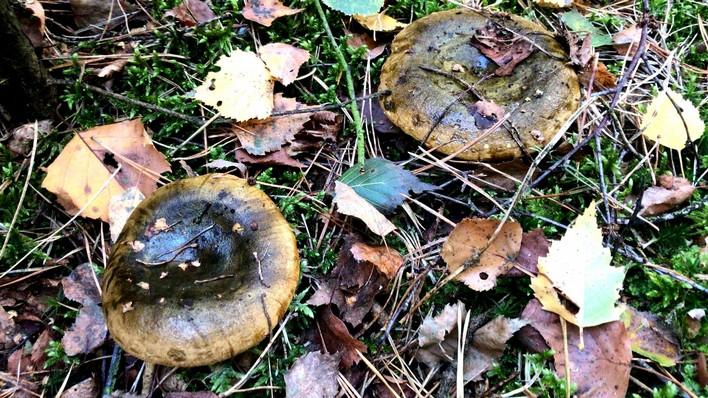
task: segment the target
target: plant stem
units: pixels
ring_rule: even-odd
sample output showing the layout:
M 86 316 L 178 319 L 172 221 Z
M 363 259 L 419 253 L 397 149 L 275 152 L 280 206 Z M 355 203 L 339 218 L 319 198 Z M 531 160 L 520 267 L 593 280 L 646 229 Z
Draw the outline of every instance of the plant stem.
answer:
M 313 0 L 320 18 L 321 19 L 330 42 L 334 49 L 340 66 L 344 72 L 347 85 L 348 96 L 352 100 L 349 105 L 352 116 L 357 138 L 357 146 L 356 150 L 357 160 L 359 167 L 363 167 L 365 159 L 365 138 L 358 106 L 355 100 L 356 96 L 352 75 L 348 64 L 341 49 L 337 43 L 333 35 L 321 4 L 320 0 Z

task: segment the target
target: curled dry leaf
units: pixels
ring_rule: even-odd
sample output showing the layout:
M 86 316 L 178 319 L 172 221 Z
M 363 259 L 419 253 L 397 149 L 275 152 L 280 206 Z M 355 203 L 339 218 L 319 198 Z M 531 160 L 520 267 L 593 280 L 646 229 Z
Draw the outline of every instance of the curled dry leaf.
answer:
M 641 128 L 645 138 L 657 142 L 661 145 L 672 149 L 679 150 L 683 149 L 688 141 L 696 141 L 703 135 L 705 126 L 698 110 L 693 104 L 668 87 L 654 98 L 642 118 Z
M 167 11 L 164 15 L 173 17 L 179 21 L 184 26 L 191 27 L 205 23 L 217 18 L 216 14 L 212 10 L 206 2 L 201 0 L 183 0 L 180 4 L 173 8 Z
M 302 130 L 306 122 L 310 119 L 310 115 L 305 113 L 271 117 L 261 120 L 255 120 L 232 125 L 231 131 L 238 137 L 242 148 L 252 155 L 264 155 L 269 152 L 280 150 L 287 143 L 292 142 L 295 138 L 295 134 Z M 274 96 L 274 111 L 279 112 L 305 108 L 305 106 L 297 101 L 293 98 L 285 98 L 279 93 Z
M 333 354 L 340 353 L 340 367 L 348 368 L 361 360 L 357 351 L 363 353 L 367 352 L 367 348 L 365 344 L 351 336 L 344 322 L 332 313 L 330 306 L 323 306 L 317 310 L 316 321 L 314 327 L 309 333 L 310 339 L 313 343 L 323 351 Z
M 531 286 L 535 295 L 543 305 L 543 309 L 556 313 L 569 322 L 579 327 L 581 338 L 583 328 L 617 320 L 623 310 L 616 305 L 624 277 L 624 268 L 610 266 L 611 258 L 610 250 L 604 247 L 602 241 L 602 232 L 597 225 L 595 203 L 591 202 L 582 215 L 578 217 L 560 240 L 552 242 L 547 256 L 538 259 L 538 276 L 531 278 Z M 559 296 L 559 292 L 564 297 L 563 301 Z
M 310 55 L 308 51 L 283 43 L 270 43 L 259 48 L 259 53 L 260 57 L 265 63 L 272 76 L 286 87 L 296 80 L 300 66 L 309 60 Z
M 616 77 L 611 73 L 603 62 L 598 61 L 593 75 L 593 63 L 589 63 L 584 66 L 580 72 L 579 77 L 580 82 L 587 88 L 590 84 L 591 79 L 594 88 L 601 90 L 615 87 L 617 83 Z
M 67 298 L 83 305 L 99 304 L 101 302 L 100 293 L 98 287 L 99 282 L 94 271 L 89 263 L 85 263 L 76 267 L 69 276 L 65 277 L 61 280 L 64 294 Z
M 337 355 L 323 354 L 319 352 L 310 352 L 296 360 L 291 368 L 284 376 L 286 385 L 286 398 L 332 398 L 336 396 L 339 390 L 339 386 L 337 381 L 339 358 Z
M 536 275 L 538 272 L 538 259 L 547 255 L 550 246 L 550 242 L 545 236 L 542 229 L 536 229 L 529 232 L 524 232 L 522 236 L 521 246 L 515 263 L 515 267 L 510 269 L 505 275 L 507 277 L 517 277 L 528 276 L 529 274 Z
M 222 116 L 240 121 L 244 121 L 256 118 L 261 119 L 269 116 L 273 109 L 273 82 L 272 77 L 265 64 L 255 53 L 248 51 L 236 50 L 227 56 L 223 56 L 216 62 L 216 66 L 220 67 L 220 71 L 208 73 L 203 84 L 196 88 L 194 97 L 202 102 L 217 109 Z
M 145 198 L 145 197 L 137 187 L 132 187 L 117 195 L 111 198 L 109 205 L 108 214 L 111 239 L 113 242 L 117 242 L 118 237 L 131 213 Z
M 246 151 L 242 149 L 237 149 L 235 153 L 235 157 L 238 162 L 249 164 L 276 165 L 298 168 L 302 168 L 306 166 L 296 159 L 295 159 L 288 153 L 286 149 L 282 148 L 276 151 L 268 153 L 262 156 L 257 156 L 251 155 Z
M 471 44 L 486 56 L 499 66 L 495 71 L 495 75 L 500 76 L 507 76 L 511 75 L 516 65 L 522 62 L 534 52 L 535 48 L 532 43 L 515 34 L 504 29 L 494 21 L 490 20 L 483 29 L 477 29 L 471 40 Z
M 137 187 L 146 197 L 156 189 L 159 175 L 172 169 L 161 153 L 156 150 L 140 119 L 135 119 L 118 123 L 96 127 L 76 134 L 47 169 L 47 174 L 42 183 L 42 187 L 56 194 L 58 202 L 68 211 L 75 213 L 80 209 L 86 207 L 80 215 L 91 218 L 99 218 L 104 221 L 110 222 L 108 209 L 111 198 L 122 193 L 130 187 Z M 121 170 L 111 179 L 111 174 L 120 166 Z
M 357 242 L 352 245 L 350 250 L 355 260 L 360 262 L 364 261 L 369 262 L 376 266 L 379 272 L 383 273 L 389 279 L 393 279 L 400 268 L 403 264 L 404 260 L 402 256 L 396 251 L 386 246 L 371 246 L 361 242 Z
M 475 219 L 463 219 L 454 229 L 443 246 L 441 255 L 451 273 L 462 267 L 468 267 L 455 278 L 463 282 L 472 289 L 478 291 L 490 290 L 495 286 L 497 277 L 504 274 L 512 268 L 521 246 L 522 230 L 520 224 L 513 222 L 506 222 L 497 236 L 491 243 L 489 240 L 499 226 L 499 221 L 491 219 Z
M 335 185 L 335 192 L 334 201 L 337 205 L 339 213 L 355 217 L 363 221 L 371 231 L 381 236 L 385 236 L 397 228 L 391 222 L 372 205 L 358 194 L 353 188 L 346 184 L 336 180 Z
M 661 214 L 666 212 L 681 204 L 690 198 L 696 188 L 685 178 L 666 175 L 659 176 L 659 186 L 655 186 L 647 188 L 642 195 L 641 203 L 642 209 L 639 214 L 650 216 Z
M 579 330 L 571 324 L 567 325 L 568 356 L 571 366 L 569 366 L 571 383 L 577 384 L 577 397 L 582 398 L 604 397 L 611 398 L 623 398 L 627 392 L 632 355 L 629 336 L 621 322 L 614 321 L 598 326 L 586 328 L 584 332 L 584 349 L 579 349 L 580 337 Z M 560 378 L 565 378 L 565 369 L 564 340 L 559 317 L 555 314 L 543 310 L 538 300 L 532 299 L 527 305 L 522 314 L 522 319 L 528 321 L 530 325 L 521 330 L 531 328 L 539 333 L 550 348 L 554 349 L 554 365 L 556 373 Z
M 242 11 L 243 17 L 249 20 L 260 24 L 264 26 L 271 26 L 274 20 L 283 16 L 293 15 L 302 11 L 302 9 L 293 9 L 284 5 L 278 0 L 245 0 L 244 7 Z
M 72 356 L 89 353 L 100 346 L 104 343 L 107 335 L 107 328 L 102 310 L 97 304 L 90 304 L 82 307 L 74 323 L 70 329 L 66 331 L 61 341 L 63 348 L 67 355 Z
M 450 361 L 454 360 L 457 343 L 457 334 L 458 314 L 466 312 L 464 305 L 459 302 L 454 304 L 447 304 L 439 314 L 435 316 L 427 316 L 423 321 L 419 329 L 418 344 L 420 348 L 416 353 L 416 358 L 431 367 L 433 367 L 443 361 Z
M 385 32 L 390 32 L 407 26 L 407 24 L 400 22 L 384 13 L 377 13 L 379 14 L 367 15 L 363 15 L 357 14 L 353 15 L 354 20 L 364 27 L 372 31 Z
M 639 311 L 630 306 L 626 305 L 625 310 L 621 315 L 621 319 L 627 331 L 631 345 L 632 351 L 652 360 L 662 366 L 674 366 L 680 358 L 680 352 L 677 338 L 672 330 L 665 324 L 656 315 L 646 312 Z

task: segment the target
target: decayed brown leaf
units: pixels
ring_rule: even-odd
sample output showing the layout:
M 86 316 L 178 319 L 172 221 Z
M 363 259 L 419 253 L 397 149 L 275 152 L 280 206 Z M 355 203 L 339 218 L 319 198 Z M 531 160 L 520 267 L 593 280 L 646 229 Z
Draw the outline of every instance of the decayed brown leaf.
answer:
M 35 122 L 25 124 L 16 128 L 11 132 L 9 140 L 6 145 L 8 149 L 12 152 L 14 156 L 28 156 L 31 150 L 35 132 Z M 52 122 L 51 120 L 43 120 L 37 122 L 37 127 L 38 141 L 43 137 L 47 136 L 51 132 Z
M 332 398 L 337 395 L 339 388 L 337 380 L 339 360 L 338 355 L 321 354 L 320 352 L 311 352 L 299 358 L 298 358 L 288 372 L 284 375 L 286 386 L 286 398 Z
M 63 348 L 67 355 L 72 356 L 82 354 L 89 353 L 104 343 L 107 336 L 107 328 L 102 310 L 97 304 L 90 304 L 82 307 L 74 323 L 70 329 L 66 331 L 61 341 Z
M 461 267 L 469 267 L 458 275 L 456 279 L 461 281 L 474 290 L 481 291 L 489 290 L 495 286 L 497 277 L 507 272 L 513 265 L 521 246 L 522 232 L 521 226 L 515 222 L 506 222 L 495 240 L 488 242 L 499 225 L 499 221 L 490 219 L 463 219 L 454 229 L 443 246 L 441 256 L 448 266 L 450 272 L 454 272 Z
M 680 352 L 677 338 L 672 330 L 657 316 L 648 312 L 639 311 L 627 304 L 625 311 L 621 317 L 627 331 L 633 351 L 656 362 L 662 366 L 674 366 L 680 360 Z
M 72 386 L 65 391 L 61 396 L 61 398 L 93 398 L 99 396 L 99 387 L 94 378 L 88 378 Z
M 679 205 L 689 199 L 695 190 L 695 186 L 692 185 L 690 181 L 684 178 L 667 175 L 661 175 L 658 180 L 659 185 L 648 188 L 643 193 L 641 202 L 642 208 L 640 214 L 649 216 L 661 214 Z
M 496 23 L 490 20 L 484 28 L 477 29 L 471 40 L 472 45 L 498 65 L 498 67 L 495 71 L 495 75 L 500 76 L 507 76 L 511 75 L 516 65 L 520 63 L 533 53 L 535 49 L 532 43 L 502 28 Z
M 490 368 L 495 360 L 501 356 L 505 350 L 507 341 L 522 327 L 528 322 L 520 319 L 510 319 L 502 316 L 498 316 L 491 321 L 479 328 L 474 334 L 471 346 L 465 350 L 464 365 L 464 377 L 465 381 L 474 380 L 479 380 L 482 374 Z
M 301 153 L 309 151 L 318 151 L 324 147 L 328 143 L 335 143 L 337 139 L 337 135 L 341 130 L 343 122 L 343 116 L 339 114 L 329 111 L 319 111 L 314 113 L 310 114 L 310 119 L 305 124 L 303 129 L 297 133 L 294 140 L 284 147 L 288 154 L 295 156 Z
M 98 304 L 101 302 L 100 295 L 98 288 L 98 280 L 94 271 L 89 263 L 85 263 L 76 267 L 69 276 L 63 278 L 61 281 L 63 288 L 64 295 L 69 299 L 84 305 Z
M 367 49 L 366 58 L 370 60 L 375 58 L 381 55 L 385 51 L 386 45 L 385 43 L 379 43 L 370 35 L 366 33 L 355 33 L 346 31 L 344 32 L 351 36 L 347 40 L 348 45 L 354 48 L 359 48 L 365 46 Z
M 23 33 L 27 36 L 34 47 L 38 47 L 42 45 L 45 31 L 45 21 L 46 19 L 44 10 L 39 0 L 28 0 L 19 2 L 24 7 L 27 12 L 27 15 L 18 15 Z
M 274 78 L 285 86 L 291 84 L 297 77 L 299 69 L 302 65 L 309 60 L 310 55 L 308 51 L 283 43 L 270 43 L 259 48 L 259 55 L 266 65 L 271 74 Z
M 447 304 L 439 314 L 435 316 L 427 316 L 423 321 L 419 329 L 418 344 L 420 348 L 416 353 L 416 358 L 431 367 L 433 367 L 443 361 L 449 361 L 455 357 L 457 342 L 457 333 L 458 313 L 462 311 L 463 317 L 466 311 L 464 305 L 459 302 L 455 304 Z
M 44 330 L 37 338 L 30 348 L 26 345 L 20 348 L 11 354 L 7 360 L 7 371 L 14 375 L 22 373 L 42 370 L 47 357 L 46 351 L 51 340 L 51 335 L 49 330 Z M 26 376 L 31 380 L 31 375 Z
M 578 346 L 580 341 L 578 328 L 570 323 L 567 324 L 569 366 L 571 382 L 578 386 L 577 393 L 578 398 L 605 397 L 624 398 L 628 387 L 632 355 L 629 336 L 621 322 L 614 321 L 597 326 L 583 329 L 584 349 L 580 350 Z M 529 321 L 529 325 L 523 329 L 532 328 L 539 332 L 549 347 L 555 350 L 554 359 L 556 374 L 561 378 L 565 377 L 564 341 L 559 318 L 556 314 L 543 310 L 539 301 L 533 298 L 527 305 L 522 314 L 522 319 Z
M 135 119 L 118 123 L 101 126 L 76 134 L 47 169 L 47 175 L 42 183 L 42 187 L 56 194 L 58 202 L 69 211 L 75 213 L 80 209 L 86 207 L 80 215 L 91 218 L 99 218 L 108 222 L 108 209 L 111 198 L 131 187 L 137 187 L 146 197 L 157 188 L 157 181 L 161 173 L 171 170 L 170 166 L 161 153 L 156 150 L 146 132 L 140 119 Z M 115 172 L 120 164 L 121 170 L 111 179 L 111 174 Z
M 375 302 L 376 295 L 383 293 L 390 279 L 394 277 L 403 262 L 403 258 L 396 252 L 384 246 L 370 246 L 349 236 L 341 251 L 336 266 L 331 272 L 328 278 L 308 301 L 308 304 L 319 306 L 320 305 L 335 304 L 340 311 L 344 320 L 356 328 L 371 310 Z
M 475 119 L 475 123 L 479 129 L 488 129 L 496 123 L 504 116 L 505 112 L 504 108 L 493 102 L 480 100 L 471 105 L 469 110 Z
M 239 138 L 242 148 L 250 154 L 262 156 L 269 152 L 277 151 L 283 147 L 286 143 L 291 142 L 295 139 L 295 134 L 302 130 L 306 122 L 310 119 L 310 115 L 303 113 L 297 114 L 271 117 L 261 120 L 254 120 L 232 125 L 231 131 Z M 274 111 L 279 112 L 300 109 L 306 106 L 296 101 L 294 98 L 286 98 L 279 93 L 274 96 Z
M 173 17 L 179 21 L 183 26 L 187 26 L 189 27 L 199 25 L 211 21 L 217 17 L 207 3 L 201 0 L 183 0 L 180 4 L 173 8 L 167 11 L 164 15 Z
M 103 29 L 103 25 L 107 24 L 109 20 L 119 21 L 123 23 L 124 14 L 132 11 L 136 8 L 123 0 L 69 0 L 76 25 L 81 28 L 93 25 L 101 25 L 99 29 Z
M 336 180 L 335 185 L 335 194 L 334 201 L 337 205 L 339 213 L 355 217 L 363 221 L 371 231 L 381 236 L 385 236 L 397 228 L 392 223 L 372 205 L 360 196 L 351 187 Z
M 332 354 L 341 353 L 340 367 L 348 368 L 361 360 L 357 351 L 363 353 L 368 352 L 365 344 L 351 336 L 344 322 L 332 313 L 331 307 L 327 305 L 318 309 L 314 328 L 309 332 L 310 339 L 321 350 Z
M 527 276 L 529 273 L 535 275 L 538 273 L 538 259 L 547 255 L 550 247 L 550 242 L 545 236 L 542 229 L 536 229 L 529 232 L 524 232 L 522 238 L 521 247 L 515 263 L 515 267 L 510 269 L 505 275 L 507 277 L 518 277 Z
M 303 10 L 301 9 L 293 9 L 284 5 L 278 0 L 246 0 L 242 11 L 244 18 L 265 26 L 271 26 L 272 22 L 279 17 L 297 14 Z
M 237 149 L 235 153 L 235 157 L 237 161 L 248 164 L 278 165 L 299 168 L 305 167 L 305 165 L 299 161 L 291 157 L 285 149 L 282 148 L 276 151 L 268 153 L 262 156 L 257 156 L 251 155 L 246 151 L 242 149 Z

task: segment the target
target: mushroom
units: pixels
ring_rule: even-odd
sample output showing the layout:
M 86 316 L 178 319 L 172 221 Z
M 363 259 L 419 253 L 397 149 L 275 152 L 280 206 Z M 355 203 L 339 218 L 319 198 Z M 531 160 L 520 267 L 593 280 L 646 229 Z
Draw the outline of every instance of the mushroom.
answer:
M 243 179 L 223 174 L 210 174 L 176 181 L 160 188 L 133 211 L 120 235 L 111 255 L 103 281 L 103 306 L 108 328 L 112 336 L 128 353 L 149 363 L 181 367 L 208 365 L 225 360 L 254 346 L 264 339 L 283 316 L 295 292 L 299 277 L 299 258 L 294 234 L 275 204 L 267 195 Z
M 537 147 L 545 145 L 577 108 L 579 103 L 579 87 L 577 75 L 566 63 L 567 56 L 552 34 L 539 25 L 514 15 L 484 13 L 463 9 L 455 9 L 431 14 L 412 23 L 398 33 L 392 44 L 392 52 L 382 68 L 380 90 L 390 90 L 392 94 L 381 99 L 381 104 L 388 118 L 407 134 L 421 141 L 427 146 L 462 159 L 481 161 L 499 161 L 515 159 Z M 473 44 L 473 40 L 488 40 L 490 27 L 508 36 L 508 42 L 515 41 L 528 46 L 529 56 L 516 64 L 500 66 L 486 56 Z M 480 114 L 494 122 L 505 117 L 498 129 L 488 132 L 493 123 L 480 123 Z

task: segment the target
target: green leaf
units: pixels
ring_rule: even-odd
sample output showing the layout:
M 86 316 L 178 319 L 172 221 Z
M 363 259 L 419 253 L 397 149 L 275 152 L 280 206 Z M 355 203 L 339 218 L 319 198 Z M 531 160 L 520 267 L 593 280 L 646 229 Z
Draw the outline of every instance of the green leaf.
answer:
M 610 35 L 602 31 L 593 25 L 591 21 L 590 21 L 577 11 L 570 11 L 562 14 L 561 17 L 562 22 L 572 31 L 575 33 L 580 33 L 583 38 L 587 33 L 592 35 L 591 43 L 592 47 L 598 47 L 612 44 L 612 39 Z
M 360 196 L 379 210 L 386 212 L 392 212 L 404 201 L 404 196 L 411 191 L 418 193 L 436 188 L 435 186 L 422 182 L 414 175 L 400 166 L 382 158 L 371 158 L 366 161 L 362 171 L 357 164 L 344 172 L 339 181 L 351 187 Z
M 370 15 L 378 13 L 384 4 L 384 0 L 322 0 L 322 2 L 331 8 L 341 12 L 347 15 L 359 14 L 364 15 Z

